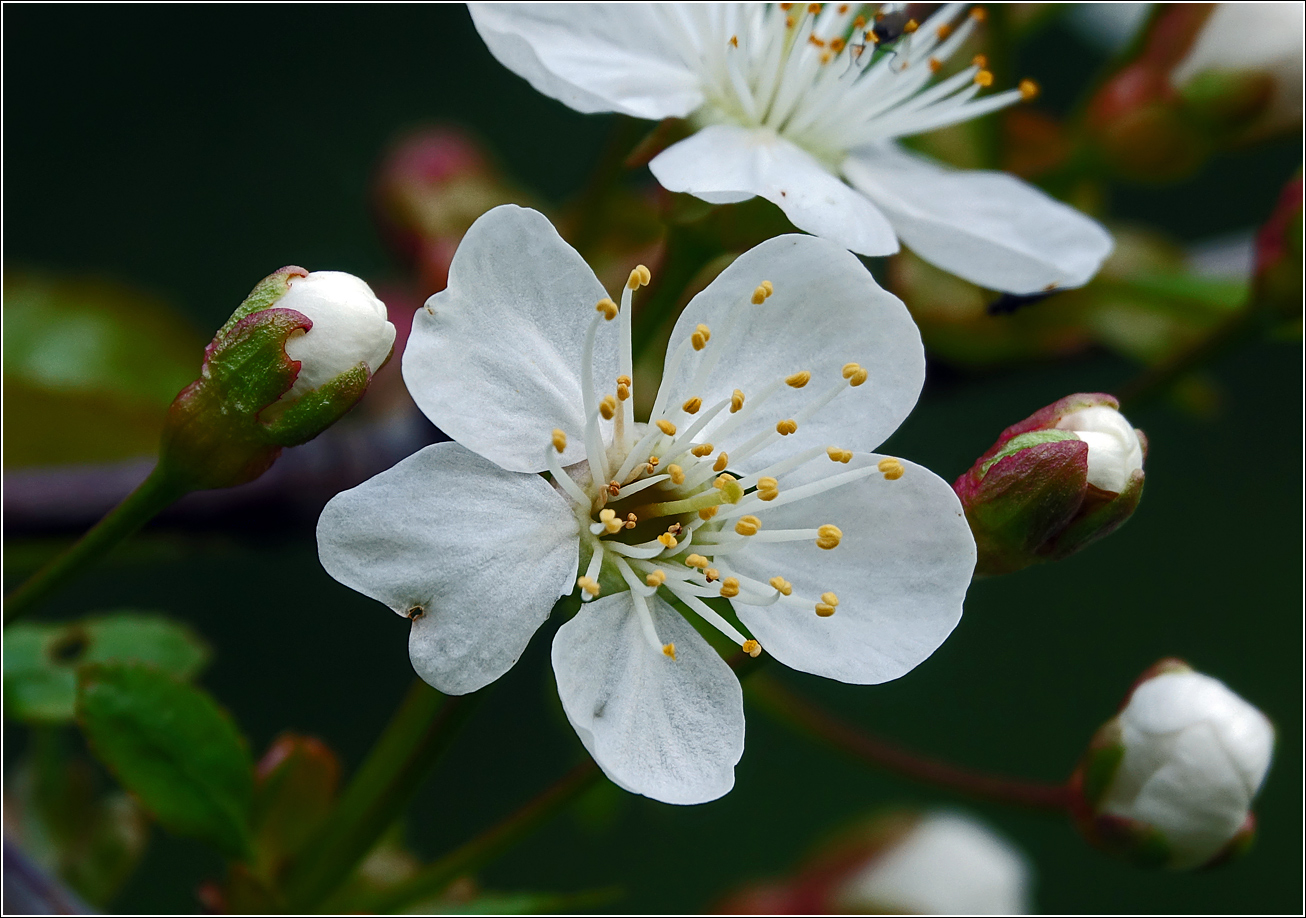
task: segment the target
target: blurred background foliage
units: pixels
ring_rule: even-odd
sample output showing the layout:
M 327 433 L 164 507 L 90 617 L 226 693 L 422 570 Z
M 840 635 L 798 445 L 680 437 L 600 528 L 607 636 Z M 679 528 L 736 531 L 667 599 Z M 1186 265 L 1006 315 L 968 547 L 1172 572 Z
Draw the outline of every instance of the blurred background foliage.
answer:
M 102 462 L 110 493 L 152 452 L 163 409 L 197 370 L 203 343 L 257 279 L 287 262 L 360 274 L 400 313 L 416 307 L 440 282 L 397 236 L 380 167 L 395 140 L 428 124 L 459 124 L 491 151 L 502 179 L 471 184 L 447 210 L 472 216 L 505 199 L 558 209 L 580 197 L 608 142 L 630 143 L 630 127 L 609 117 L 582 116 L 536 93 L 489 57 L 462 7 L 8 7 L 5 11 L 4 465 L 6 470 L 5 590 L 102 512 L 105 495 L 78 477 L 85 494 L 62 493 L 59 514 L 12 493 L 44 467 Z M 1269 714 L 1280 730 L 1277 757 L 1258 803 L 1258 846 L 1246 860 L 1206 874 L 1145 873 L 1091 851 L 1062 819 L 967 803 L 1025 849 L 1036 869 L 1035 905 L 1049 912 L 1291 912 L 1301 908 L 1301 316 L 1277 338 L 1250 338 L 1158 398 L 1125 409 L 1151 441 L 1146 499 L 1122 532 L 1070 560 L 974 584 L 958 631 L 919 669 L 889 685 L 858 689 L 783 670 L 772 675 L 865 727 L 962 764 L 1058 781 L 1140 671 L 1162 656 L 1178 655 L 1217 677 Z M 906 255 L 870 266 L 917 314 L 933 361 L 922 403 L 887 447 L 954 479 L 1012 422 L 1072 391 L 1121 391 L 1142 371 L 1198 340 L 1247 301 L 1247 260 L 1222 268 L 1212 255 L 1246 243 L 1301 163 L 1300 135 L 1216 153 L 1179 182 L 1073 182 L 1057 177 L 1055 118 L 1073 111 L 1109 56 L 1056 11 L 1015 12 L 1000 77 L 1036 76 L 1044 95 L 1017 116 L 930 136 L 920 146 L 953 162 L 1041 148 L 1050 158 L 1005 163 L 1108 219 L 1121 247 L 1093 286 L 1003 315 L 990 315 L 989 296 Z M 288 453 L 281 477 L 239 495 L 204 495 L 158 522 L 45 608 L 41 623 L 126 607 L 163 611 L 186 626 L 158 641 L 177 678 L 198 679 L 228 709 L 257 759 L 285 729 L 320 737 L 351 772 L 410 681 L 405 623 L 330 579 L 318 566 L 312 534 L 317 511 L 328 496 L 391 464 L 432 431 L 410 415 L 394 361 L 356 413 L 349 451 Z M 604 786 L 483 873 L 486 889 L 548 890 L 551 897 L 488 900 L 502 909 L 601 908 L 689 912 L 707 907 L 740 883 L 787 872 L 830 833 L 875 810 L 955 799 L 839 757 L 752 710 L 735 791 L 713 804 L 677 809 Z M 65 808 L 6 807 L 6 822 L 46 841 L 47 864 L 73 849 L 99 851 L 76 887 L 121 911 L 194 911 L 197 888 L 224 870 L 213 850 L 147 827 L 137 808 L 85 759 L 52 714 L 35 728 L 5 722 L 5 767 L 19 800 L 62 800 Z M 583 754 L 556 701 L 543 629 L 420 791 L 403 831 L 408 850 L 427 860 L 462 842 L 546 788 Z M 588 247 L 598 266 L 623 271 L 656 239 L 646 170 L 632 172 Z M 113 628 L 103 626 L 69 651 L 67 629 L 37 629 L 26 639 L 88 660 L 112 651 Z M 411 871 L 413 858 L 395 838 L 368 862 L 381 873 Z M 368 440 L 369 420 L 403 415 L 405 436 Z M 45 710 L 58 710 L 69 675 L 49 672 Z M 624 897 L 561 898 L 617 885 Z

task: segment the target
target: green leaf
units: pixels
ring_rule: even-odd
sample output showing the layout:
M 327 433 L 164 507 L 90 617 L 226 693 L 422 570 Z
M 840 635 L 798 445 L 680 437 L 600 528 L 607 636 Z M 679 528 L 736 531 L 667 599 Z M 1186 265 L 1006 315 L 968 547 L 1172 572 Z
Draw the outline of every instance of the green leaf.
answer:
M 205 342 L 172 309 L 137 290 L 103 281 L 63 278 L 7 269 L 4 274 L 4 468 L 83 462 L 103 462 L 154 454 L 167 407 L 179 390 L 198 375 Z
M 122 611 L 62 624 L 18 623 L 6 629 L 3 649 L 5 708 L 7 716 L 33 723 L 70 722 L 74 716 L 77 668 L 81 665 L 114 661 L 135 661 L 150 664 L 181 679 L 191 679 L 200 672 L 210 656 L 206 644 L 188 627 L 157 614 Z
M 77 715 L 94 753 L 157 820 L 171 832 L 208 842 L 230 857 L 244 859 L 250 855 L 250 812 L 253 793 L 252 764 L 246 744 L 228 715 L 204 692 L 164 672 L 141 664 L 109 663 L 82 667 L 79 673 Z

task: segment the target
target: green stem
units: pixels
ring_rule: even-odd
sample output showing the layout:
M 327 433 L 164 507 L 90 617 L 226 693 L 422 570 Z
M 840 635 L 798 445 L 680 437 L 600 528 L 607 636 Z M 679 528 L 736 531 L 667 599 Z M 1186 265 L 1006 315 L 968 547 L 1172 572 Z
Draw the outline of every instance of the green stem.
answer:
M 370 911 L 380 914 L 401 911 L 421 901 L 440 895 L 457 879 L 475 871 L 520 841 L 566 807 L 597 782 L 602 774 L 592 760 L 587 759 L 547 790 L 501 822 L 429 865 L 409 879 L 388 891 L 371 905 Z
M 745 683 L 745 689 L 751 698 L 771 714 L 791 727 L 825 742 L 842 751 L 871 764 L 919 781 L 981 799 L 1035 809 L 1067 812 L 1071 804 L 1071 795 L 1067 785 L 1033 782 L 980 773 L 921 755 L 879 738 L 863 733 L 795 695 L 766 674 L 756 674 Z
M 349 785 L 316 842 L 298 860 L 287 881 L 285 889 L 286 904 L 292 912 L 312 911 L 349 879 L 358 864 L 402 812 L 424 778 L 473 709 L 480 694 L 447 698 L 417 678 L 373 749 Z
M 25 613 L 82 569 L 98 560 L 117 544 L 135 532 L 156 515 L 190 490 L 156 467 L 146 479 L 114 509 L 75 543 L 45 565 L 4 600 L 3 621 L 5 626 Z

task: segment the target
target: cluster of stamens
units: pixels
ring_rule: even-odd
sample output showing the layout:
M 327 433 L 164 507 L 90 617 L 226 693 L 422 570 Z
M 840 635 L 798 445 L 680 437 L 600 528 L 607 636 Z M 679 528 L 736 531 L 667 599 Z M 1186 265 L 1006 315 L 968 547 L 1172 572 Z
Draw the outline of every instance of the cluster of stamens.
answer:
M 819 156 L 838 156 L 857 146 L 915 134 L 967 120 L 1037 96 L 1039 87 L 1031 80 L 1023 80 L 1016 89 L 979 99 L 977 93 L 992 86 L 995 78 L 981 55 L 971 65 L 927 88 L 951 55 L 959 50 L 987 15 L 981 6 L 964 15 L 966 4 L 946 4 L 923 23 L 907 17 L 905 4 L 778 4 L 737 5 L 719 21 L 701 10 L 691 12 L 698 30 L 721 38 L 709 41 L 702 54 L 709 90 L 709 105 L 698 117 L 706 123 L 722 121 L 771 128 Z
M 825 551 L 838 548 L 845 534 L 831 522 L 809 529 L 767 527 L 766 511 L 875 474 L 888 481 L 902 476 L 904 467 L 895 458 L 844 472 L 837 468 L 852 461 L 854 453 L 834 445 L 802 450 L 757 472 L 739 475 L 728 469 L 794 433 L 831 400 L 866 383 L 869 372 L 856 362 L 844 365 L 833 383 L 797 412 L 726 450 L 701 439 L 709 422 L 722 419 L 710 434 L 723 444 L 747 421 L 758 419 L 773 396 L 786 389 L 802 390 L 818 378 L 806 369 L 783 376 L 747 397 L 741 389 L 709 406 L 698 394 L 673 407 L 666 404 L 671 386 L 660 389 L 647 426 L 634 424 L 631 394 L 634 386 L 629 335 L 632 293 L 650 280 L 648 269 L 641 265 L 631 272 L 619 306 L 607 297 L 599 302 L 586 335 L 582 377 L 587 423 L 583 433 L 589 472 L 574 479 L 559 461 L 569 442 L 568 432 L 555 428 L 545 454 L 555 485 L 571 500 L 582 523 L 582 557 L 588 556 L 577 583 L 582 601 L 592 601 L 608 588 L 629 590 L 649 644 L 674 659 L 675 646 L 659 642 L 646 600 L 661 589 L 735 642 L 744 652 L 757 657 L 762 647 L 706 601 L 719 598 L 754 606 L 777 606 L 776 615 L 804 610 L 823 618 L 833 615 L 840 600 L 829 590 L 816 597 L 799 595 L 781 571 L 764 583 L 733 570 L 729 559 L 756 543 L 809 541 Z M 775 289 L 765 280 L 734 305 L 718 333 L 701 323 L 669 355 L 664 378 L 674 380 L 691 351 L 699 356 L 690 389 L 700 389 L 752 309 L 762 307 Z M 597 398 L 592 373 L 598 324 L 619 319 L 619 370 L 614 393 Z M 813 461 L 833 463 L 835 473 L 789 489 L 783 485 L 786 476 Z

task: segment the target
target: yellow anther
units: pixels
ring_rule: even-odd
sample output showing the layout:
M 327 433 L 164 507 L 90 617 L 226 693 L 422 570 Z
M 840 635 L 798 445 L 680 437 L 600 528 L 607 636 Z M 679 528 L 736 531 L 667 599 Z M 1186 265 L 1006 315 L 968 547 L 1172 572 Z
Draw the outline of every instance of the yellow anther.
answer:
M 657 541 L 667 548 L 672 548 L 676 547 L 678 543 L 676 537 L 668 532 L 662 534 L 657 537 Z
M 836 526 L 832 524 L 825 524 L 818 527 L 818 535 L 816 543 L 819 548 L 829 550 L 837 547 L 840 543 L 843 535 L 841 530 Z
M 600 592 L 600 585 L 594 580 L 586 576 L 582 576 L 577 579 L 577 584 L 579 588 L 591 596 L 598 596 Z
M 808 371 L 800 371 L 785 378 L 785 382 L 789 386 L 797 389 L 802 388 L 807 385 L 811 378 L 811 373 Z
M 1040 92 L 1040 88 L 1037 82 L 1031 79 L 1026 78 L 1021 80 L 1018 86 L 1023 101 L 1030 101 L 1037 97 Z
M 708 583 L 713 583 L 720 579 L 720 573 L 718 569 L 712 568 L 708 568 L 703 571 L 705 579 Z
M 638 522 L 638 519 L 634 513 L 628 513 L 625 524 L 625 528 L 629 530 L 635 528 Z
M 611 299 L 605 297 L 596 304 L 596 310 L 604 315 L 605 320 L 611 320 L 617 316 L 618 312 L 618 307 Z
M 619 495 L 621 489 L 621 485 L 617 480 L 613 479 L 607 484 L 607 490 L 610 496 L 615 497 Z
M 765 301 L 768 295 L 766 288 L 762 285 L 758 285 L 752 294 L 751 301 L 754 305 L 760 305 Z
M 701 409 L 702 401 L 700 397 L 694 397 L 685 401 L 682 405 L 682 410 L 691 415 L 695 414 Z
M 663 646 L 663 653 L 674 661 L 676 658 L 676 652 L 674 643 L 668 643 Z
M 615 415 L 617 408 L 617 399 L 611 395 L 605 395 L 601 401 L 599 407 L 599 412 L 602 418 L 606 420 L 612 420 Z
M 847 381 L 862 370 L 861 364 L 851 362 L 844 365 L 841 372 L 842 377 Z
M 855 17 L 853 24 L 853 30 L 859 30 L 864 29 L 867 23 L 865 16 L 859 15 Z
M 699 351 L 703 350 L 711 338 L 711 333 L 710 328 L 706 325 L 701 323 L 696 326 L 695 330 L 691 336 L 691 343 L 694 350 Z
M 974 83 L 982 87 L 986 88 L 992 85 L 993 81 L 993 75 L 990 71 L 982 70 L 975 74 L 973 79 Z
M 686 566 L 699 569 L 705 569 L 709 563 L 709 559 L 699 554 L 695 553 L 688 556 L 685 561 Z
M 831 617 L 835 612 L 835 606 L 821 602 L 815 604 L 815 611 L 818 617 Z
M 909 19 L 907 23 L 904 26 L 903 31 L 908 34 L 913 33 L 919 28 L 919 23 L 914 19 Z
M 742 651 L 751 657 L 755 658 L 761 654 L 761 646 L 756 640 L 750 639 L 744 642 L 741 646 Z
M 730 413 L 736 413 L 743 408 L 745 398 L 744 393 L 739 389 L 735 389 L 732 394 L 730 405 Z
M 808 36 L 809 43 L 815 46 L 824 48 L 826 44 L 825 41 L 814 34 Z
M 905 470 L 901 462 L 895 458 L 886 458 L 881 460 L 877 464 L 878 470 L 883 473 L 886 480 L 896 480 L 904 476 Z
M 630 272 L 627 283 L 627 288 L 633 291 L 649 283 L 651 279 L 651 274 L 645 265 L 639 265 Z
M 739 593 L 739 583 L 736 577 L 727 577 L 721 582 L 720 593 L 722 597 L 729 598 L 736 597 Z
M 755 516 L 747 515 L 739 519 L 735 526 L 735 532 L 742 536 L 752 536 L 757 534 L 761 527 L 761 520 Z
M 616 389 L 616 395 L 618 400 L 623 402 L 629 399 L 630 395 L 630 387 L 627 385 L 619 382 Z
M 698 516 L 705 521 L 713 518 L 718 513 L 718 507 L 714 506 L 705 508 L 698 511 Z
M 567 436 L 563 430 L 555 428 L 552 433 L 552 444 L 556 451 L 560 453 L 566 450 L 567 444 Z
M 718 472 L 723 472 L 728 466 L 729 454 L 722 450 L 717 457 L 713 465 L 713 471 Z
M 646 463 L 646 467 L 651 475 L 652 470 L 656 469 L 660 461 L 659 457 L 655 456 L 650 456 Z
M 656 422 L 656 426 L 667 436 L 674 436 L 677 430 L 676 426 L 672 423 L 664 419 L 661 419 Z
M 651 281 L 651 272 L 644 264 L 639 264 L 636 269 L 640 275 L 641 284 L 645 286 L 649 285 Z
M 792 594 L 792 584 L 780 576 L 776 576 L 769 579 L 769 584 L 782 595 L 788 596 Z
M 837 607 L 839 604 L 839 600 L 836 594 L 832 592 L 825 592 L 821 594 L 821 601 L 829 605 Z
M 760 501 L 768 502 L 777 498 L 779 494 L 778 487 L 778 480 L 772 477 L 763 477 L 759 479 L 757 486 L 757 495 Z
M 785 22 L 786 28 L 791 30 L 795 27 L 796 23 L 796 18 L 793 16 L 787 16 Z
M 942 24 L 936 31 L 936 36 L 939 41 L 943 41 L 951 35 L 953 28 L 950 24 Z
M 655 570 L 647 575 L 645 579 L 647 584 L 652 587 L 659 587 L 664 583 L 667 578 L 666 572 L 659 570 Z
M 733 47 L 738 47 L 738 39 L 737 35 L 732 35 L 728 43 Z
M 987 57 L 983 54 L 976 54 L 972 59 L 971 64 L 980 68 L 983 69 L 987 67 Z
M 831 51 L 837 54 L 843 50 L 846 44 L 845 40 L 841 37 L 836 36 L 830 40 L 829 47 Z
M 815 15 L 820 13 L 823 4 L 819 3 L 810 3 L 807 9 L 808 13 Z
M 824 65 L 829 63 L 833 60 L 834 56 L 829 50 L 823 50 L 820 56 L 820 63 Z
M 669 476 L 673 484 L 678 485 L 683 484 L 685 480 L 685 474 L 682 468 L 676 464 L 671 464 L 666 468 L 666 472 Z
M 942 68 L 943 64 L 939 59 L 932 57 L 927 61 L 931 72 L 937 74 Z
M 713 444 L 709 443 L 705 443 L 694 447 L 690 451 L 695 457 L 702 458 L 711 454 L 714 450 Z
M 773 284 L 768 280 L 763 280 L 760 285 L 765 292 L 765 295 L 769 298 L 774 292 Z
M 970 17 L 978 22 L 984 22 L 987 18 L 987 10 L 983 7 L 974 7 L 970 12 Z
M 858 387 L 867 381 L 869 374 L 865 368 L 858 367 L 858 369 L 849 376 L 846 376 L 851 387 Z
M 631 386 L 633 382 L 630 376 L 624 374 L 617 376 L 616 383 L 619 385 Z
M 777 423 L 776 427 L 776 431 L 783 436 L 787 436 L 796 432 L 798 428 L 797 423 L 792 419 L 786 419 Z
M 878 45 L 880 41 L 879 36 L 873 31 L 869 31 L 864 34 L 864 38 L 874 45 Z
M 853 457 L 853 452 L 849 450 L 845 450 L 832 446 L 827 449 L 827 454 L 831 461 L 843 463 L 848 463 Z

